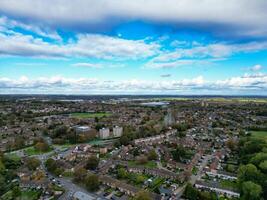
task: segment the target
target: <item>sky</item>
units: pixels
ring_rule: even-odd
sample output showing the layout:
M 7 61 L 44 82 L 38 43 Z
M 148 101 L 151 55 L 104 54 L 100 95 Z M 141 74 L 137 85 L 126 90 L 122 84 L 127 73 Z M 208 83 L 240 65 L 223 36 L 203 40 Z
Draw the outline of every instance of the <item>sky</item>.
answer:
M 0 94 L 128 94 L 195 95 L 267 95 L 267 0 L 261 0 L 150 0 L 45 0 L 0 0 Z

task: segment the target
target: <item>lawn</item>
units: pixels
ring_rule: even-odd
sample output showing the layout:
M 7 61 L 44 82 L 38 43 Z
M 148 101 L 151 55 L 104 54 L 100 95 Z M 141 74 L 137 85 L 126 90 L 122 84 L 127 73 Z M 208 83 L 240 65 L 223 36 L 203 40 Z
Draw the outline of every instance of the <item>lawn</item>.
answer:
M 39 191 L 31 190 L 24 190 L 26 191 L 22 191 L 21 194 L 20 200 L 38 200 L 40 195 L 40 192 Z
M 99 112 L 97 113 L 73 113 L 69 114 L 71 115 L 71 117 L 84 119 L 87 118 L 99 118 L 109 116 L 111 116 L 111 113 Z
M 13 160 L 18 162 L 19 161 L 22 159 L 15 153 L 10 153 L 6 155 L 8 156 L 7 157 Z
M 220 183 L 220 185 L 224 188 L 232 189 L 237 190 L 238 189 L 238 185 L 237 182 L 232 181 L 228 180 L 221 180 Z
M 250 131 L 252 137 L 258 139 L 265 139 L 263 140 L 267 141 L 267 131 Z
M 148 161 L 148 162 L 144 164 L 140 164 L 135 161 L 128 161 L 129 166 L 133 166 L 131 167 L 138 166 L 142 166 L 148 168 L 156 168 L 157 165 L 155 161 Z
M 197 175 L 198 171 L 198 168 L 194 166 L 192 170 L 192 173 L 195 175 Z
M 32 146 L 33 147 L 29 147 L 25 149 L 24 148 L 24 153 L 28 155 L 29 156 L 42 154 L 47 153 L 53 150 L 51 148 L 47 151 L 46 152 L 38 151 Z

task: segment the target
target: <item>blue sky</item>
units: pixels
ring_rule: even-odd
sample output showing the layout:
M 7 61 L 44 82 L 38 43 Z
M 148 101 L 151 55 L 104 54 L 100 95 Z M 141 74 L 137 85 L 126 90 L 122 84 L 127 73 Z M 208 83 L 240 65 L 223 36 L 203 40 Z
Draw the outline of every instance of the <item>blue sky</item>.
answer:
M 0 5 L 0 94 L 26 94 L 30 93 L 47 94 L 173 94 L 177 95 L 192 94 L 267 95 L 267 21 L 267 2 L 263 0 L 234 0 L 227 2 L 220 0 L 216 1 L 208 0 L 199 1 L 195 0 L 137 0 L 133 2 L 124 0 L 86 0 L 71 1 L 55 0 L 42 1 L 38 0 L 1 0 Z

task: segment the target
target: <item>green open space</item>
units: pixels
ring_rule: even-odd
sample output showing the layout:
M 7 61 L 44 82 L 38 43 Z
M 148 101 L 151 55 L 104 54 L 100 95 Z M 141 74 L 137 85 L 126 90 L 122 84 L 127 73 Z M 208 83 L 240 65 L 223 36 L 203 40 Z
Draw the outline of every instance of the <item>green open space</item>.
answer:
M 30 147 L 29 147 L 25 149 L 24 148 L 24 153 L 28 155 L 28 156 L 37 155 L 38 155 L 50 152 L 52 151 L 52 148 L 49 148 L 49 150 L 44 152 L 43 151 L 39 151 L 34 148 L 34 146 Z
M 38 200 L 40 195 L 40 192 L 35 190 L 24 190 L 26 191 L 22 191 L 21 194 L 20 200 Z
M 89 112 L 87 113 L 71 113 L 70 115 L 71 117 L 84 119 L 89 118 L 98 118 L 111 116 L 111 113 L 101 112 L 93 113 Z
M 238 183 L 234 181 L 226 180 L 221 180 L 220 183 L 220 185 L 224 188 L 236 190 L 238 190 Z
M 25 190 L 22 190 L 20 196 L 16 198 L 16 199 L 23 200 L 38 200 L 40 196 L 41 192 L 37 190 L 29 189 Z M 0 197 L 1 200 L 12 200 L 14 199 L 13 197 L 13 193 L 11 190 L 9 191 Z
M 267 131 L 250 131 L 251 135 L 252 138 L 259 139 L 264 139 L 267 143 Z
M 142 166 L 148 168 L 156 168 L 157 165 L 155 161 L 149 161 L 143 164 L 139 164 L 138 162 L 134 161 L 128 161 L 128 165 L 132 167 L 138 166 Z

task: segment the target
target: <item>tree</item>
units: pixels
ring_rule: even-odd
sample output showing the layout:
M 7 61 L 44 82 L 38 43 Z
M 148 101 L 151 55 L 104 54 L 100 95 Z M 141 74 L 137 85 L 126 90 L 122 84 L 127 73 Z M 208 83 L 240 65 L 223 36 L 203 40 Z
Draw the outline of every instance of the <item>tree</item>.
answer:
M 0 160 L 0 174 L 4 173 L 5 169 L 5 166 L 1 159 Z
M 12 188 L 12 193 L 14 200 L 17 196 L 18 198 L 21 194 L 21 191 L 19 187 L 17 186 L 16 186 Z
M 98 167 L 99 161 L 99 159 L 95 156 L 90 156 L 87 161 L 86 168 L 87 169 L 94 170 Z
M 58 165 L 54 159 L 50 158 L 45 162 L 45 165 L 48 171 L 52 173 L 56 174 L 56 171 L 58 174 L 57 170 L 59 166 Z
M 139 184 L 144 182 L 145 181 L 145 177 L 143 175 L 139 174 L 136 176 L 136 183 Z
M 157 160 L 158 158 L 158 156 L 155 150 L 150 150 L 152 151 L 149 151 L 148 155 L 148 159 L 151 160 Z
M 176 150 L 172 152 L 173 158 L 174 160 L 180 162 L 181 161 L 184 156 L 185 158 L 186 153 L 186 149 L 182 146 L 177 146 Z
M 0 174 L 0 195 L 2 195 L 2 194 L 6 189 L 6 182 L 4 176 Z
M 260 200 L 261 198 L 262 191 L 262 187 L 260 185 L 256 184 L 251 181 L 247 181 L 242 184 L 242 196 L 244 200 Z
M 251 181 L 258 182 L 260 179 L 260 173 L 257 169 L 255 165 L 251 164 L 246 164 L 248 165 L 241 165 L 238 170 L 238 179 L 240 183 L 242 183 L 246 181 Z
M 33 157 L 29 158 L 26 160 L 26 166 L 31 170 L 36 170 L 36 168 L 40 166 L 40 160 Z
M 99 181 L 98 176 L 94 174 L 90 174 L 92 175 L 87 175 L 85 179 L 85 184 L 86 188 L 90 191 L 94 191 L 98 190 L 100 184 Z
M 150 196 L 149 192 L 145 190 L 143 190 L 139 191 L 136 195 L 135 200 L 152 200 L 152 198 Z
M 235 150 L 237 146 L 234 140 L 233 139 L 229 139 L 226 143 L 227 147 L 232 151 L 234 151 Z
M 123 178 L 121 179 L 126 178 L 127 178 L 128 174 L 126 170 L 123 168 L 119 168 L 118 171 L 118 178 Z
M 44 141 L 42 142 L 37 142 L 34 147 L 36 151 L 45 152 L 49 150 L 49 145 Z
M 142 155 L 140 156 L 138 156 L 137 159 L 137 163 L 142 165 L 143 164 L 147 163 L 148 160 L 146 156 Z
M 187 199 L 192 200 L 197 200 L 198 195 L 198 191 L 190 184 L 186 184 L 188 185 L 186 186 L 184 194 Z
M 260 167 L 261 171 L 267 174 L 267 160 L 264 161 L 262 161 L 259 165 L 259 169 Z
M 250 162 L 257 166 L 259 166 L 259 165 L 262 161 L 267 160 L 267 153 L 259 152 L 261 153 L 258 153 L 254 156 L 251 158 Z
M 81 167 L 77 168 L 76 168 L 74 172 L 74 181 L 80 183 L 78 182 L 83 182 L 83 181 L 85 178 L 87 174 L 87 170 L 85 168 Z

